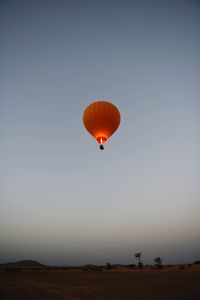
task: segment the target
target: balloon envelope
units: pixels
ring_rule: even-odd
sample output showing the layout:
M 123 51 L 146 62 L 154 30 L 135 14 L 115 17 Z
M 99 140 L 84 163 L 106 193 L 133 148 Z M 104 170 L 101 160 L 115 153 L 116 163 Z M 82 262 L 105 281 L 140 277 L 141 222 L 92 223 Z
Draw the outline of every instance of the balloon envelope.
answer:
M 83 115 L 83 122 L 85 127 L 90 134 L 97 140 L 100 145 L 104 144 L 109 137 L 116 131 L 119 126 L 120 122 L 120 113 L 117 107 L 111 103 L 106 101 L 96 101 L 86 107 L 86 108 Z

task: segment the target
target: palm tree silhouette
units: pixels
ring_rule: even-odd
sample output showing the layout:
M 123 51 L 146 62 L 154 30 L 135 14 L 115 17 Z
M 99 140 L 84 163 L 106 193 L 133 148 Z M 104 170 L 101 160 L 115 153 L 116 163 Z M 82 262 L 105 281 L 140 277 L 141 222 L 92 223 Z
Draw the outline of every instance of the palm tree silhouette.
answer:
M 155 259 L 154 257 L 154 263 L 157 267 L 161 267 L 162 263 L 162 259 L 160 257 L 156 257 Z

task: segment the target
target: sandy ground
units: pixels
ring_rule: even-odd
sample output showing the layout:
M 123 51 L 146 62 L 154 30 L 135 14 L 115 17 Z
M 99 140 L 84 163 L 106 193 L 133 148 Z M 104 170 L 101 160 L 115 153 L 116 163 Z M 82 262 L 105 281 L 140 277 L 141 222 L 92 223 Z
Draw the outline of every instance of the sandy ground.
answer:
M 80 270 L 76 270 L 28 271 L 16 272 L 12 271 L 6 272 L 0 271 L 0 300 L 12 300 L 16 299 L 25 300 L 30 300 L 35 299 L 39 300 L 64 299 L 92 299 L 96 300 L 101 299 L 110 299 L 114 300 L 123 299 L 150 299 L 154 300 L 161 299 L 174 300 L 172 299 L 187 300 L 200 299 L 200 269 L 193 269 L 146 270 L 128 270 L 94 271 L 84 272 Z

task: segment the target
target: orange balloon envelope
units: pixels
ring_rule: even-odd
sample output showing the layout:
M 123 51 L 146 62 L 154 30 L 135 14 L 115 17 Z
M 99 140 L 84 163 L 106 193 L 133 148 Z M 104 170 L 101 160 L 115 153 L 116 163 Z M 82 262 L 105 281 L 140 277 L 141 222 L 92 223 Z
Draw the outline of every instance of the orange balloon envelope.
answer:
M 112 134 L 116 131 L 119 126 L 120 122 L 120 113 L 117 107 L 111 103 L 110 102 L 102 101 L 97 101 L 86 107 L 86 108 L 83 115 L 83 122 L 85 127 L 90 134 L 97 140 L 100 145 L 100 149 L 102 150 L 104 149 L 103 145 Z

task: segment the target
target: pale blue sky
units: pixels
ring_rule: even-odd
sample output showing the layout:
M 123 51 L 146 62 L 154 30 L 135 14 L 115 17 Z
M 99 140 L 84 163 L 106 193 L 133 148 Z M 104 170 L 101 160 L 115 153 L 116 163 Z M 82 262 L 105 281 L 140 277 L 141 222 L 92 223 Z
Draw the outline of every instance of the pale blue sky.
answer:
M 199 182 L 200 170 L 199 142 L 200 122 L 199 95 L 200 64 L 199 60 L 200 46 L 199 40 L 200 6 L 198 1 L 52 1 L 10 1 L 0 2 L 0 167 L 0 262 L 22 259 L 33 259 L 50 264 L 121 263 L 134 263 L 134 252 L 141 251 L 144 263 L 152 263 L 154 257 L 161 256 L 165 263 L 192 262 L 199 259 L 200 247 L 200 186 Z M 82 123 L 82 113 L 87 105 L 98 98 L 113 102 L 120 109 L 122 121 L 119 129 L 106 144 L 104 151 L 100 151 L 96 142 L 85 130 Z

